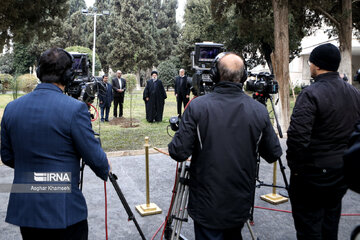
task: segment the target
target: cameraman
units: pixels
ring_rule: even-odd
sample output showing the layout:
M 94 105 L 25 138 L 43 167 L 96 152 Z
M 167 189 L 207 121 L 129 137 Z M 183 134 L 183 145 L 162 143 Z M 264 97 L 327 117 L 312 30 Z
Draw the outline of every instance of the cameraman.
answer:
M 309 63 L 311 75 L 315 82 L 303 90 L 299 95 L 292 113 L 287 142 L 287 160 L 291 171 L 289 195 L 291 202 L 294 221 L 298 239 L 325 240 L 337 240 L 339 222 L 341 210 L 341 201 L 347 189 L 343 174 L 343 156 L 353 127 L 360 116 L 360 91 L 341 79 L 337 70 L 340 64 L 341 58 L 339 49 L 330 43 L 317 46 L 310 54 Z
M 245 94 L 242 90 L 242 84 L 246 79 L 244 75 L 244 61 L 238 56 L 232 53 L 221 53 L 215 59 L 213 65 L 214 74 L 212 78 L 214 82 L 221 81 L 215 85 L 212 93 L 197 98 L 191 101 L 184 113 L 179 128 L 170 144 L 168 145 L 170 156 L 177 161 L 184 161 L 192 154 L 192 159 L 190 170 L 190 191 L 188 207 L 188 211 L 194 222 L 196 239 L 242 239 L 241 234 L 242 227 L 249 217 L 250 210 L 255 189 L 255 181 L 257 152 L 269 162 L 274 162 L 281 156 L 282 152 L 278 139 L 273 129 L 265 106 Z
M 59 48 L 53 48 L 44 52 L 40 57 L 37 75 L 41 82 L 34 91 L 8 104 L 5 109 L 1 124 L 1 159 L 4 164 L 14 169 L 14 184 L 35 184 L 47 185 L 49 179 L 40 182 L 36 178 L 36 173 L 71 173 L 70 181 L 71 187 L 71 193 L 43 193 L 35 192 L 27 193 L 23 192 L 10 194 L 6 222 L 19 226 L 23 239 L 88 239 L 87 210 L 85 199 L 78 187 L 81 157 L 102 180 L 107 180 L 110 167 L 106 156 L 94 134 L 91 127 L 90 116 L 86 104 L 63 94 L 64 87 L 75 78 L 72 69 L 72 56 L 64 50 Z

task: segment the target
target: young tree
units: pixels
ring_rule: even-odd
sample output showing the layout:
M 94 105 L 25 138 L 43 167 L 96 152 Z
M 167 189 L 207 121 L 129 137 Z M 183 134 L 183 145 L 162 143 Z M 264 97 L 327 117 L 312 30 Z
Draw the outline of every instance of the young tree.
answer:
M 126 79 L 127 83 L 127 90 L 130 96 L 130 125 L 132 128 L 133 120 L 133 111 L 134 107 L 133 102 L 133 95 L 134 91 L 136 88 L 136 76 L 133 74 L 125 74 L 123 77 Z

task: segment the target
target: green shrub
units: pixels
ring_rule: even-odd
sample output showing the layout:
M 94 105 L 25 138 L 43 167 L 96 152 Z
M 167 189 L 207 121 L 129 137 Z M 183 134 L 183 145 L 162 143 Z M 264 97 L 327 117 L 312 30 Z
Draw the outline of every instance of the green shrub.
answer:
M 126 90 L 130 96 L 130 109 L 129 107 L 130 113 L 130 123 L 132 127 L 133 119 L 133 113 L 135 104 L 133 104 L 133 93 L 136 88 L 136 75 L 132 74 L 127 74 L 123 75 L 123 77 L 126 81 Z
M 18 77 L 19 86 L 19 89 L 25 92 L 26 93 L 28 93 L 34 90 L 38 83 L 38 81 L 37 77 L 31 74 L 25 74 Z
M 177 74 L 177 70 L 175 65 L 173 64 L 171 60 L 168 60 L 161 62 L 157 68 L 159 74 L 158 78 L 162 81 L 164 86 L 167 90 L 171 87 L 175 85 L 174 80 Z
M 294 88 L 294 92 L 296 96 L 300 93 L 302 89 L 301 86 L 295 86 Z M 290 96 L 293 96 L 293 93 L 291 87 L 290 90 Z
M 6 92 L 7 91 L 11 90 L 11 82 L 13 81 L 13 77 L 9 74 L 0 74 L 1 90 L 1 91 L 4 95 Z

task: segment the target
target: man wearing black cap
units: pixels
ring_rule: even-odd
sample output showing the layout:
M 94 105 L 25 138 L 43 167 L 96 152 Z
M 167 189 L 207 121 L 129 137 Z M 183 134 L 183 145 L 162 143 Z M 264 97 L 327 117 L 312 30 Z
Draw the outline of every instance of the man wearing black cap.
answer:
M 316 81 L 300 93 L 294 107 L 288 132 L 287 147 L 288 145 L 287 156 L 288 164 L 291 170 L 289 195 L 291 202 L 294 221 L 298 239 L 325 240 L 337 240 L 338 226 L 341 210 L 341 201 L 347 189 L 343 175 L 343 156 L 350 135 L 356 122 L 360 117 L 360 91 L 341 79 L 337 71 L 341 60 L 339 49 L 330 43 L 316 47 L 310 54 L 309 63 L 311 76 Z
M 146 113 L 146 120 L 151 123 L 154 122 L 161 122 L 162 120 L 165 101 L 167 97 L 164 87 L 161 80 L 157 79 L 158 74 L 156 71 L 152 71 L 151 76 L 152 78 L 147 81 L 146 86 L 143 93 L 143 100 L 145 101 Z

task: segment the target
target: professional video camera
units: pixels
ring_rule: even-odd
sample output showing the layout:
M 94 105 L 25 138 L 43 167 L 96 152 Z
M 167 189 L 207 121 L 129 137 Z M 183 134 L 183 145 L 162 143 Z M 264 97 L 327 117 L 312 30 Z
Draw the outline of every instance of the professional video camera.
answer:
M 74 80 L 67 85 L 65 89 L 65 93 L 90 105 L 95 99 L 95 94 L 99 91 L 106 91 L 105 87 L 103 86 L 102 81 L 93 76 L 91 77 L 89 72 L 89 68 L 90 62 L 88 58 L 88 54 L 74 52 L 70 52 L 74 59 L 73 65 L 72 66 L 75 76 Z
M 253 94 L 253 98 L 258 101 L 264 104 L 264 106 L 266 102 L 270 95 L 270 94 L 274 94 L 278 93 L 278 84 L 276 80 L 274 80 L 274 75 L 267 72 L 261 72 L 258 74 L 252 74 L 250 71 L 249 75 L 250 79 L 246 81 L 246 90 L 254 92 Z
M 192 62 L 192 68 L 197 72 L 193 75 L 192 79 L 193 95 L 198 96 L 203 95 L 210 92 L 214 84 L 210 77 L 210 71 L 212 63 L 216 56 L 220 53 L 224 51 L 224 47 L 223 44 L 208 42 L 204 42 L 202 43 L 195 43 L 195 51 L 191 52 Z
M 192 67 L 196 72 L 188 83 L 192 86 L 192 91 L 195 96 L 199 96 L 204 95 L 212 91 L 212 87 L 214 84 L 210 77 L 210 70 L 213 62 L 216 56 L 220 53 L 224 51 L 224 47 L 223 44 L 208 42 L 204 42 L 202 43 L 195 43 L 195 50 L 191 53 L 192 63 Z M 178 131 L 180 119 L 177 117 L 171 117 L 169 120 L 170 126 L 173 131 Z M 169 132 L 168 130 L 168 135 L 172 137 Z

